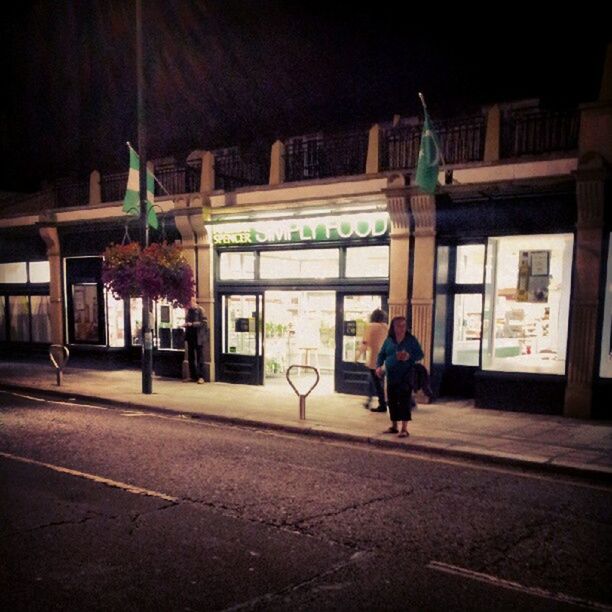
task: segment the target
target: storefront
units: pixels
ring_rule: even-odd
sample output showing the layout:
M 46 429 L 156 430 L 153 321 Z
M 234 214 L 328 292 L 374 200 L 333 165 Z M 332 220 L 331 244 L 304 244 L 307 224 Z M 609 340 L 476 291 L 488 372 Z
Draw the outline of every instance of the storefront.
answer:
M 142 300 L 138 298 L 118 300 L 104 287 L 102 280 L 103 250 L 112 242 L 117 242 L 123 230 L 123 226 L 99 227 L 95 230 L 76 233 L 72 227 L 62 228 L 64 296 L 66 339 L 72 355 L 78 360 L 86 362 L 93 359 L 95 363 L 113 368 L 128 364 L 137 364 L 141 356 L 142 332 Z M 155 302 L 152 306 L 151 319 L 154 331 L 155 367 L 157 373 L 179 376 L 184 349 L 184 310 L 163 302 Z
M 285 384 L 284 375 L 289 366 L 298 364 L 313 365 L 320 371 L 322 388 L 348 393 L 365 393 L 367 383 L 366 368 L 356 360 L 356 350 L 371 312 L 376 308 L 387 309 L 389 262 L 389 218 L 386 212 L 373 211 L 339 215 L 301 216 L 250 221 L 234 219 L 211 226 L 215 251 L 216 319 L 218 327 L 215 346 L 217 381 L 262 385 Z
M 569 193 L 553 196 L 535 196 L 523 199 L 490 201 L 482 205 L 477 202 L 442 202 L 440 213 L 440 235 L 437 251 L 435 322 L 433 361 L 434 379 L 439 395 L 474 397 L 477 406 L 558 413 L 562 412 L 566 375 L 574 248 L 575 202 Z

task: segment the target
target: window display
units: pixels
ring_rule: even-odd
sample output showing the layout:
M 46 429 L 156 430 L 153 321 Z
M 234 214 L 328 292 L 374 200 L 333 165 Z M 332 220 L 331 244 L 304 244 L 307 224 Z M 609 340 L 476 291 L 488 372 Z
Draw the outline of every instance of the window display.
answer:
M 227 330 L 227 339 L 223 338 L 222 352 L 252 356 L 257 355 L 257 335 L 258 327 L 256 319 L 257 307 L 255 296 L 232 295 L 223 297 L 222 311 L 223 315 L 223 329 Z M 226 325 L 225 316 L 227 311 L 228 320 Z
M 29 297 L 26 295 L 21 295 L 17 296 L 9 296 L 9 305 L 10 337 L 11 341 L 26 342 L 30 342 L 30 329 L 29 322 L 30 314 Z
M 490 238 L 488 242 L 483 325 L 482 368 L 486 370 L 565 374 L 573 240 L 572 234 L 553 235 L 521 236 Z
M 112 347 L 125 347 L 125 328 L 124 305 L 124 301 L 115 299 L 110 291 L 105 290 L 106 301 L 107 305 L 108 337 L 108 345 Z
M 479 366 L 479 352 L 482 322 L 482 293 L 456 294 L 454 298 L 454 321 L 453 330 L 452 361 L 453 365 Z
M 85 342 L 98 343 L 99 339 L 98 320 L 98 286 L 94 283 L 73 284 L 74 331 L 74 339 L 78 342 Z
M 157 317 L 157 328 L 158 348 L 165 349 L 184 350 L 185 342 L 185 330 L 184 326 L 185 320 L 185 309 L 181 308 L 174 308 L 164 300 L 156 303 Z
M 35 295 L 31 297 L 31 315 L 32 342 L 51 343 L 51 325 L 49 309 L 49 295 L 40 296 Z

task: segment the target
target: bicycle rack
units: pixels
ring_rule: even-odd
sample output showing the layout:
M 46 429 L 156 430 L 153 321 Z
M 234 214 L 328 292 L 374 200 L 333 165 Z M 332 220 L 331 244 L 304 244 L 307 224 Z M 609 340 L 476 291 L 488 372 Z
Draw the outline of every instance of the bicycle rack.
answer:
M 62 373 L 68 362 L 70 354 L 68 349 L 66 346 L 59 344 L 51 344 L 49 350 L 49 357 L 53 366 L 56 370 L 57 385 L 61 387 Z
M 316 367 L 307 365 L 290 365 L 286 372 L 286 379 L 296 394 L 299 398 L 299 416 L 300 420 L 305 420 L 306 416 L 306 397 L 312 392 L 319 382 L 320 378 L 318 370 Z M 315 382 L 305 394 L 300 393 L 290 378 L 290 373 L 293 368 L 305 369 L 314 371 L 316 378 Z

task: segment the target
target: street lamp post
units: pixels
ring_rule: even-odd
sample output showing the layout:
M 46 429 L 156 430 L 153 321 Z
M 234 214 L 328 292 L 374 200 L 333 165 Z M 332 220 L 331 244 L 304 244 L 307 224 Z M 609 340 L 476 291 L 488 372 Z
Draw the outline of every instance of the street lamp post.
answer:
M 145 87 L 144 78 L 143 47 L 142 0 L 136 0 L 136 50 L 137 84 L 138 149 L 140 158 L 139 172 L 140 224 L 141 229 L 140 236 L 141 244 L 143 249 L 149 245 L 149 232 L 147 216 L 147 165 L 145 108 L 144 91 Z M 150 318 L 150 298 L 143 295 L 142 300 L 142 393 L 147 394 L 152 394 L 152 377 L 153 335 Z

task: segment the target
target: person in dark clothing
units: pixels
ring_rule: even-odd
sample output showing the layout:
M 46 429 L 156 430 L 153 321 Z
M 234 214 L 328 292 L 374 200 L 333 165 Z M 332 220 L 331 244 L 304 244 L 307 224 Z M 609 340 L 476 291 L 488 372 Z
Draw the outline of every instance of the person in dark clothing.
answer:
M 206 340 L 208 332 L 208 322 L 203 308 L 199 306 L 195 297 L 192 297 L 186 312 L 185 322 L 186 334 L 186 339 L 188 347 L 188 356 L 190 375 L 192 381 L 197 381 L 198 384 L 204 384 L 204 344 Z
M 416 362 L 421 360 L 425 355 L 417 339 L 407 331 L 407 322 L 405 316 L 394 317 L 389 328 L 388 336 L 381 348 L 376 361 L 376 372 L 379 377 L 383 377 L 383 365 L 387 378 L 387 399 L 392 425 L 384 433 L 399 433 L 400 437 L 408 437 L 407 423 L 411 418 L 411 408 L 412 388 L 410 383 L 411 377 L 411 371 Z M 402 422 L 401 430 L 397 431 L 398 421 Z

